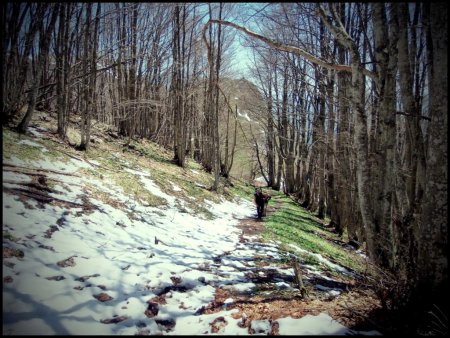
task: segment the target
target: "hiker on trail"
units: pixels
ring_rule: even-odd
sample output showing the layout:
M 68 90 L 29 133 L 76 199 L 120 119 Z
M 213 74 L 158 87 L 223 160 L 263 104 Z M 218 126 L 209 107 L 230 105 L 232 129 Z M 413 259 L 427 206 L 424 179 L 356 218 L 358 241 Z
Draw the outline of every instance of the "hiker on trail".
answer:
M 257 213 L 258 219 L 261 219 L 264 215 L 265 217 L 265 207 L 267 206 L 268 202 L 271 198 L 272 197 L 268 194 L 263 192 L 261 188 L 257 188 L 255 193 L 254 196 L 254 201 L 256 205 L 257 209 Z

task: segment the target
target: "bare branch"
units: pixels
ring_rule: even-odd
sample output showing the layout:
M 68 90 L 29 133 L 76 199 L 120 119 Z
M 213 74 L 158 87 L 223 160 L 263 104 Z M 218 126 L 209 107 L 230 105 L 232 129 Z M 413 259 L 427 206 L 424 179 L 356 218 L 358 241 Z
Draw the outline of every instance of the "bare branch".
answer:
M 324 9 L 318 4 L 317 10 L 317 14 L 322 20 L 325 25 L 331 32 L 342 46 L 348 49 L 354 59 L 357 55 L 357 48 L 354 41 L 346 31 L 343 25 L 336 12 L 337 11 L 333 11 L 333 16 L 337 22 L 338 26 L 332 24 L 329 13 L 325 13 Z M 361 70 L 365 76 L 372 77 L 370 78 L 377 79 L 377 74 L 362 67 L 361 66 Z M 360 64 L 361 64 L 361 60 L 358 60 Z M 348 71 L 351 72 L 351 69 Z
M 403 115 L 409 117 L 424 119 L 430 121 L 431 121 L 431 118 L 427 116 L 416 114 L 409 113 L 398 111 L 397 110 L 396 114 Z
M 232 27 L 238 30 L 243 32 L 248 35 L 264 42 L 270 46 L 278 50 L 284 51 L 295 54 L 301 56 L 314 63 L 318 65 L 328 69 L 332 69 L 338 71 L 352 72 L 351 66 L 347 65 L 337 64 L 328 63 L 322 60 L 302 49 L 298 47 L 290 45 L 285 44 L 281 42 L 273 40 L 257 33 L 249 30 L 246 28 L 225 20 L 210 19 L 203 28 L 203 38 L 209 50 L 209 44 L 207 43 L 205 33 L 208 26 L 214 23 L 218 24 Z

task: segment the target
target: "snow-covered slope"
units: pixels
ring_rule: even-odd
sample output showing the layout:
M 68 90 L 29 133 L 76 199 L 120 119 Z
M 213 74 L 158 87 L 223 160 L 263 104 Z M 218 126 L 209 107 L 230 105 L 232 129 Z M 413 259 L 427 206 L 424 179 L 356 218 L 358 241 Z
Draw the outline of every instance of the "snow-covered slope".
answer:
M 98 162 L 74 157 L 59 159 L 48 156 L 53 151 L 40 141 L 43 135 L 34 129 L 34 137 L 25 137 L 16 143 L 23 147 L 38 148 L 41 154 L 37 159 L 19 158 L 4 148 L 3 163 L 3 334 L 43 334 L 48 335 L 79 334 L 203 334 L 207 333 L 228 334 L 249 334 L 248 328 L 238 324 L 242 321 L 232 316 L 237 310 L 227 310 L 226 306 L 219 312 L 205 315 L 202 310 L 214 299 L 216 288 L 230 286 L 250 291 L 254 286 L 244 273 L 243 267 L 251 267 L 251 259 L 257 252 L 239 241 L 240 232 L 236 226 L 239 220 L 253 216 L 254 209 L 251 203 L 240 198 L 197 201 L 209 212 L 210 218 L 192 210 L 192 199 L 180 198 L 185 189 L 170 181 L 174 194 L 168 194 L 154 181 L 152 169 L 136 166 L 131 167 L 123 160 L 124 169 L 138 182 L 141 187 L 164 202 L 161 206 L 150 205 L 137 196 L 133 197 L 111 178 Z M 316 317 L 308 316 L 300 319 L 284 318 L 278 321 L 280 334 L 343 334 L 354 333 L 324 314 Z M 270 333 L 270 321 L 254 321 L 251 326 L 256 333 Z M 217 259 L 225 252 L 233 252 L 233 259 L 217 264 Z M 289 269 L 283 273 L 294 273 Z

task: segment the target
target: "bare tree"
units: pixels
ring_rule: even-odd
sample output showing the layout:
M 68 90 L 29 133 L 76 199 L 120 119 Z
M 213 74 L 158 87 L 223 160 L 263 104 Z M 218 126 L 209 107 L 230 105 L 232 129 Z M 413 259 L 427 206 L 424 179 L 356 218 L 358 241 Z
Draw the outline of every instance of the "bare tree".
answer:
M 58 12 L 59 4 L 46 4 L 44 10 L 46 13 L 48 10 L 50 17 L 47 22 L 47 23 L 43 20 L 39 22 L 38 30 L 39 34 L 39 56 L 36 64 L 36 68 L 31 89 L 30 89 L 28 97 L 28 107 L 25 115 L 17 127 L 17 130 L 21 133 L 25 133 L 31 120 L 35 108 L 41 77 L 43 72 L 43 68 L 49 53 L 51 38 L 54 30 Z M 37 20 L 39 20 L 38 16 Z
M 83 80 L 83 104 L 81 124 L 81 140 L 78 148 L 81 150 L 85 150 L 89 148 L 90 137 L 91 119 L 97 102 L 95 96 L 97 60 L 98 36 L 99 19 L 101 12 L 101 4 L 97 2 L 95 17 L 92 17 L 92 3 L 88 3 L 86 6 L 86 16 L 84 30 L 84 34 L 83 51 L 84 55 L 83 62 L 84 74 L 86 74 Z M 94 21 L 94 24 L 92 28 L 92 21 Z

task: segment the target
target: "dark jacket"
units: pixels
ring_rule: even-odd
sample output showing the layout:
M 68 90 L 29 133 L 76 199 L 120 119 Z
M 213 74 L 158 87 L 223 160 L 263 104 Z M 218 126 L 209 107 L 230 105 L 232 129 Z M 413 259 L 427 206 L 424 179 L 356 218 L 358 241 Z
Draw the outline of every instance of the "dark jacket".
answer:
M 269 194 L 259 191 L 254 194 L 255 203 L 258 205 L 262 205 L 270 200 L 271 196 Z

